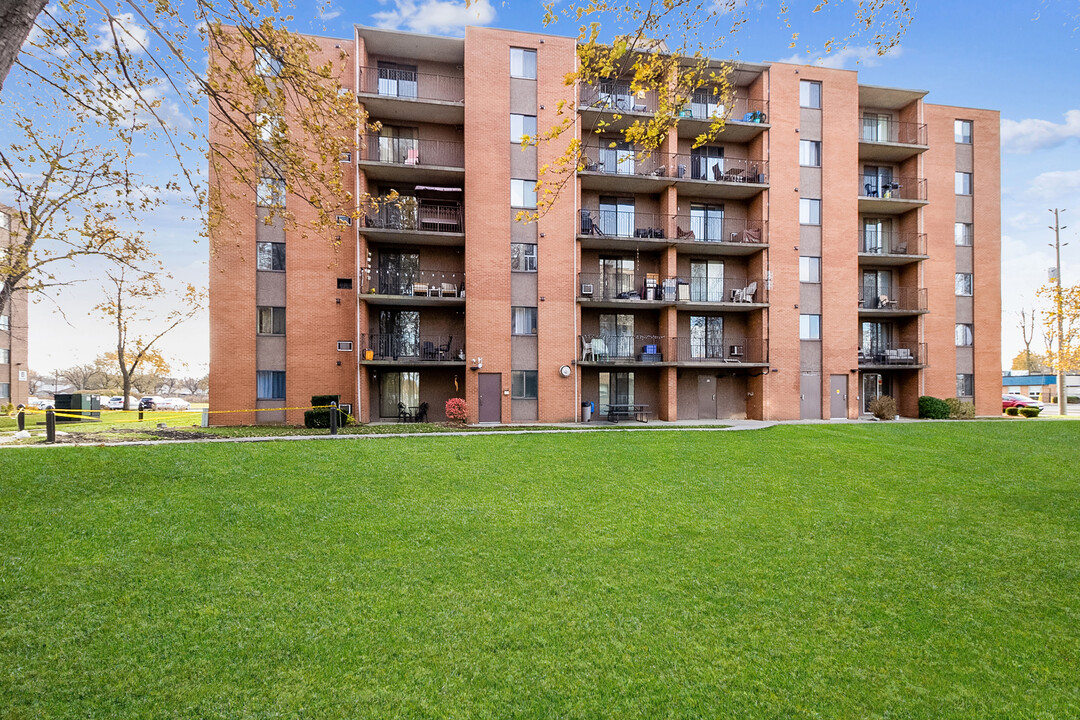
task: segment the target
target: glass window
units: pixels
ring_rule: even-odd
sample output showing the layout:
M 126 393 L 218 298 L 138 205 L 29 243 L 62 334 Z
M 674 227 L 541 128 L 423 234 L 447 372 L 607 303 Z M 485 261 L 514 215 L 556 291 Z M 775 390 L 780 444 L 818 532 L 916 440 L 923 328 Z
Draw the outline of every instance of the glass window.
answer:
M 800 82 L 800 106 L 806 108 L 821 108 L 821 82 L 802 80 Z
M 955 245 L 960 246 L 971 246 L 973 239 L 973 227 L 971 223 L 963 223 L 957 222 L 954 227 L 954 233 Z
M 820 320 L 821 316 L 818 314 L 800 314 L 800 340 L 821 340 Z
M 720 260 L 690 261 L 690 300 L 698 302 L 723 302 L 725 285 L 724 278 L 724 262 Z
M 537 61 L 536 50 L 532 49 L 516 48 L 511 47 L 510 50 L 510 73 L 511 77 L 530 79 L 536 79 L 537 75 Z
M 284 135 L 284 118 L 280 116 L 263 113 L 256 114 L 256 126 L 260 141 L 264 143 L 269 143 L 273 141 L 275 137 L 280 138 Z
M 285 335 L 285 307 L 274 307 L 262 306 L 257 308 L 258 321 L 257 322 L 257 334 Z
M 259 207 L 270 207 L 285 208 L 285 181 L 279 178 L 272 178 L 262 177 L 259 181 L 256 193 L 256 202 Z
M 5 230 L 10 230 L 10 217 L 8 213 L 4 212 L 0 212 L 0 229 Z
M 344 289 L 351 290 L 353 287 L 353 280 L 350 278 L 337 278 L 337 289 Z
M 800 198 L 800 224 L 805 225 L 821 225 L 821 199 L 814 199 Z
M 535 139 L 537 132 L 537 120 L 535 115 L 510 114 L 510 142 L 513 144 L 520 144 L 524 135 Z
M 268 271 L 285 271 L 285 243 L 258 242 L 256 246 L 257 252 L 257 269 Z
M 972 140 L 972 121 L 966 120 L 955 120 L 954 125 L 954 138 L 956 143 L 971 144 Z
M 537 268 L 537 244 L 511 243 L 511 270 L 519 272 L 536 272 Z
M 973 324 L 957 323 L 955 326 L 955 345 L 959 347 L 973 346 Z
M 973 296 L 973 275 L 970 273 L 955 273 L 955 294 L 958 296 Z
M 800 140 L 800 166 L 820 167 L 821 163 L 821 142 L 814 140 Z
M 10 364 L 10 350 L 6 348 L 0 348 L 0 364 Z
M 0 398 L 10 399 L 11 395 L 10 390 L 10 383 L 0 383 Z
M 254 52 L 256 73 L 261 76 L 268 77 L 275 77 L 281 74 L 282 67 L 282 61 L 273 53 L 268 48 L 260 47 L 255 47 Z
M 690 207 L 690 233 L 695 240 L 718 242 L 724 240 L 723 232 L 724 210 L 724 205 L 712 205 L 692 203 Z
M 690 357 L 695 358 L 711 358 L 720 359 L 724 358 L 723 321 L 723 317 L 715 316 L 690 316 Z
M 957 374 L 957 397 L 974 397 L 974 378 L 973 374 Z
M 380 61 L 377 68 L 378 78 L 378 95 L 411 98 L 417 98 L 417 66 Z
M 535 186 L 537 181 L 524 179 L 511 179 L 511 206 L 522 208 L 536 208 L 537 204 L 536 191 Z
M 955 172 L 955 193 L 958 195 L 972 195 L 972 173 L 964 172 Z
M 257 371 L 257 399 L 264 400 L 285 399 L 285 371 Z
M 519 335 L 537 335 L 537 307 L 512 307 L 512 334 Z
M 380 406 L 379 411 L 380 417 L 400 417 L 400 405 L 404 405 L 407 411 L 414 412 L 419 409 L 419 372 L 388 372 L 380 373 Z
M 0 315 L 0 331 L 10 331 L 10 317 L 7 315 Z
M 631 404 L 635 403 L 634 382 L 634 372 L 599 372 L 599 379 L 597 412 L 602 415 L 608 414 L 610 404 Z
M 536 399 L 538 395 L 538 372 L 529 370 L 513 370 L 511 373 L 511 395 L 513 399 Z
M 813 256 L 800 256 L 800 282 L 809 283 L 821 283 L 821 258 Z

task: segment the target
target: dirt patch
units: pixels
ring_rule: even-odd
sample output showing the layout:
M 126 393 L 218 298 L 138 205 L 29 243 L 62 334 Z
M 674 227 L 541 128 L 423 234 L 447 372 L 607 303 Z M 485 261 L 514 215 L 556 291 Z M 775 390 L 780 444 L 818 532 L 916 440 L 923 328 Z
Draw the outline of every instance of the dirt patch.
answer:
M 151 440 L 202 440 L 211 439 L 216 436 L 207 433 L 170 429 L 114 429 L 104 432 L 80 432 L 57 436 L 56 444 L 87 444 L 125 442 L 133 442 Z

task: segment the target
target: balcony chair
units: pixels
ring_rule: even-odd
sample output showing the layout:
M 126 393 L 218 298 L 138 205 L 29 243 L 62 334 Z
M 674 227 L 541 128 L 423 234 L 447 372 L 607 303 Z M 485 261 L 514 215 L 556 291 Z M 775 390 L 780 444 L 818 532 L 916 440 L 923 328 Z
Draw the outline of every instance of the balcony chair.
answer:
M 593 361 L 600 362 L 608 360 L 608 349 L 605 341 L 601 338 L 595 338 L 591 340 L 592 349 Z
M 418 406 L 418 410 L 414 418 L 414 421 L 419 423 L 423 422 L 427 422 L 428 418 L 429 403 L 423 402 Z
M 580 337 L 581 347 L 581 361 L 586 361 L 591 359 L 595 360 L 595 357 L 593 353 L 593 347 L 592 342 L 587 340 L 583 337 Z
M 898 364 L 915 364 L 915 358 L 909 349 L 905 348 L 896 349 L 896 360 Z
M 443 297 L 457 297 L 457 286 L 452 283 L 445 283 L 445 282 L 441 284 L 441 293 Z
M 864 186 L 865 193 L 865 197 L 878 197 L 878 192 L 875 185 L 872 183 L 866 183 Z
M 893 254 L 897 254 L 904 255 L 908 252 L 907 248 L 908 246 L 906 242 L 898 243 L 892 251 Z
M 407 150 L 406 158 L 403 164 L 410 165 L 419 165 L 418 154 L 418 149 L 411 148 Z
M 403 403 L 399 402 L 398 405 L 398 423 L 409 423 L 414 421 L 413 416 L 408 409 Z
M 685 231 L 682 228 L 677 226 L 677 239 L 687 239 L 694 240 L 696 239 L 695 234 L 693 230 Z
M 429 286 L 427 283 L 423 283 L 415 282 L 413 285 L 413 292 L 414 296 L 428 296 L 428 291 Z
M 436 349 L 437 355 L 439 359 L 450 359 L 450 355 L 452 342 L 452 335 L 448 337 L 446 344 L 439 345 Z
M 725 179 L 719 163 L 713 163 L 712 168 L 713 180 L 718 181 L 722 179 Z
M 757 287 L 757 282 L 755 281 L 742 289 L 733 291 L 733 302 L 753 303 Z M 735 293 L 739 293 L 736 297 Z

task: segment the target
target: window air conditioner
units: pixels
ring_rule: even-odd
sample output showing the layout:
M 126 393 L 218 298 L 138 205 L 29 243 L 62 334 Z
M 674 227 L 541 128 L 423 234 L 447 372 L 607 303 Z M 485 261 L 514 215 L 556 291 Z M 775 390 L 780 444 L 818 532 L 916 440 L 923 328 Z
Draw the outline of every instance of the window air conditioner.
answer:
M 338 341 L 337 344 L 337 350 L 344 352 L 351 352 L 353 349 L 353 343 L 350 341 Z
M 592 283 L 581 283 L 581 296 L 592 296 L 594 291 Z
M 744 354 L 743 350 L 743 346 L 739 345 L 731 345 L 729 349 L 730 349 L 730 356 L 735 357 L 741 356 Z

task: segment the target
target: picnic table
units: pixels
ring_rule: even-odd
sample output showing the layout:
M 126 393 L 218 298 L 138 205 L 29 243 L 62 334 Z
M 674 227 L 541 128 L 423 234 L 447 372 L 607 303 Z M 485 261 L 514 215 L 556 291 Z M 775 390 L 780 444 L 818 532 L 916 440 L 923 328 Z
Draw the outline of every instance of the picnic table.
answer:
M 630 403 L 616 403 L 608 405 L 608 422 L 616 423 L 621 419 L 635 419 L 640 422 L 648 422 L 648 418 L 651 413 L 648 404 Z

